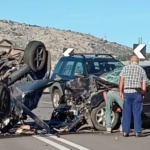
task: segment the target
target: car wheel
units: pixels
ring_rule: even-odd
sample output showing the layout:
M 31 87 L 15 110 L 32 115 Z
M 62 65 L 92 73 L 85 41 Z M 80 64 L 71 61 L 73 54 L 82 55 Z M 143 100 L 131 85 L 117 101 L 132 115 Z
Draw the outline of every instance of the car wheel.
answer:
M 105 118 L 106 106 L 105 102 L 102 102 L 99 106 L 93 109 L 91 113 L 91 117 L 94 127 L 98 130 L 106 131 L 104 130 L 106 130 L 106 125 Z M 112 129 L 115 128 L 119 121 L 119 114 L 113 111 L 112 112 L 111 116 L 112 120 Z
M 47 61 L 46 50 L 45 46 L 42 42 L 38 41 L 33 41 L 29 42 L 25 49 L 24 55 L 23 59 L 24 63 L 28 64 L 33 71 L 36 72 L 41 71 L 45 65 Z
M 55 89 L 53 93 L 52 100 L 53 107 L 56 108 L 59 106 L 59 102 L 60 98 L 62 95 L 60 91 L 61 90 Z

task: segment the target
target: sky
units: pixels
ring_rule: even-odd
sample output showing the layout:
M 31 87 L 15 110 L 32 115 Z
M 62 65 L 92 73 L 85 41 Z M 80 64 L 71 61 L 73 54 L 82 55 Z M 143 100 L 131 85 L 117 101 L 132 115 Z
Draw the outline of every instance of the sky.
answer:
M 138 38 L 142 38 L 142 43 L 146 45 L 146 51 L 150 53 L 150 0 L 3 0 L 0 4 L 0 19 L 5 19 L 27 24 L 36 25 L 64 30 L 69 30 L 83 33 L 90 34 L 99 38 L 102 38 L 106 36 L 107 40 L 111 42 L 115 42 L 133 48 L 133 44 L 138 44 Z

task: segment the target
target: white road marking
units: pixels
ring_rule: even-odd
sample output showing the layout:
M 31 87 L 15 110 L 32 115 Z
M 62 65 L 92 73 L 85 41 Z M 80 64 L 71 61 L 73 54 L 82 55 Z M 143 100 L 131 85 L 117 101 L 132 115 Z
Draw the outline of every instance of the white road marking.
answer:
M 45 136 L 47 137 L 42 137 L 38 135 L 32 136 L 33 137 L 50 145 L 60 150 L 71 150 L 66 147 L 55 142 L 50 140 L 50 139 L 45 138 L 48 137 L 60 142 L 72 147 L 73 147 L 79 150 L 91 150 L 87 148 L 75 143 L 62 138 L 59 138 L 51 134 L 46 134 Z
M 51 139 L 46 139 L 45 137 L 37 136 L 31 136 L 39 140 L 52 146 L 60 150 L 72 150 L 68 148 L 57 143 L 50 140 Z
M 47 136 L 49 136 L 51 138 L 66 144 L 71 146 L 80 150 L 91 150 L 87 148 L 82 146 L 75 143 L 62 138 L 59 138 L 51 134 L 47 134 Z
M 40 100 L 41 103 L 50 104 L 51 106 L 51 102 L 41 101 Z

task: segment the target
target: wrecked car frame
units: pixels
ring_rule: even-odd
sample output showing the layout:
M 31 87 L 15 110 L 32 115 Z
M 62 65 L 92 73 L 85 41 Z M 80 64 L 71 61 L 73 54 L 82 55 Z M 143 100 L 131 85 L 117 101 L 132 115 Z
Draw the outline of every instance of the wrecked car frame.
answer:
M 52 129 L 59 133 L 66 132 L 78 132 L 85 129 L 89 130 L 92 129 L 92 132 L 97 131 L 102 131 L 106 130 L 105 123 L 105 116 L 106 106 L 105 101 L 103 95 L 103 91 L 109 90 L 113 88 L 118 87 L 119 73 L 120 75 L 121 68 L 120 68 L 110 72 L 106 73 L 98 77 L 94 75 L 90 75 L 89 77 L 84 77 L 83 75 L 79 75 L 76 79 L 67 82 L 65 90 L 65 95 L 61 97 L 58 108 L 55 109 L 52 115 L 51 120 L 50 119 L 51 123 L 50 125 L 54 128 Z M 143 125 L 142 123 L 143 128 L 149 128 L 150 114 L 150 102 L 149 98 L 150 88 L 150 83 L 148 80 L 147 82 L 147 91 L 144 96 L 143 103 L 143 114 L 142 112 Z M 116 128 L 120 126 L 121 120 L 121 109 L 117 103 L 114 103 L 114 105 L 113 110 L 111 115 L 112 123 L 112 128 Z M 150 66 L 143 66 L 144 70 L 146 70 L 146 73 L 150 72 Z M 119 111 L 118 113 L 118 108 L 120 108 Z M 149 75 L 148 77 L 147 81 L 148 79 L 149 81 Z M 133 122 L 130 124 L 133 125 Z
M 33 109 L 37 108 L 40 99 L 45 88 L 51 86 L 55 81 L 50 79 L 50 71 L 51 67 L 50 62 L 50 55 L 47 51 L 43 43 L 39 41 L 33 41 L 29 42 L 24 51 L 22 50 L 15 56 L 19 56 L 19 62 L 14 56 L 12 59 L 12 55 L 8 55 L 15 49 L 12 44 L 6 40 L 2 40 L 12 45 L 10 46 L 2 46 L 2 48 L 10 48 L 9 52 L 1 52 L 1 60 L 0 65 L 1 69 L 0 71 L 1 75 L 1 79 L 0 94 L 3 95 L 1 99 L 1 106 L 0 113 L 2 114 L 0 118 L 0 129 L 2 132 L 6 132 L 20 121 L 25 119 L 28 114 L 39 126 L 43 128 L 48 132 L 52 133 L 66 131 L 72 132 L 71 131 L 77 132 L 87 125 L 93 128 L 93 123 L 97 124 L 96 112 L 92 111 L 101 103 L 102 95 L 102 90 L 99 92 L 95 86 L 95 80 L 99 81 L 96 75 L 94 80 L 92 75 L 91 78 L 87 78 L 79 76 L 73 81 L 67 81 L 70 82 L 66 86 L 66 91 L 70 91 L 62 96 L 60 102 L 60 106 L 53 111 L 50 121 L 47 123 L 43 121 L 34 114 L 32 112 Z M 104 117 L 103 110 L 101 110 L 99 120 L 103 125 L 104 121 Z M 106 130 L 103 126 L 94 125 L 97 130 Z M 62 112 L 62 115 L 64 119 L 60 121 L 59 114 L 58 112 Z M 72 88 L 75 82 L 79 87 L 76 86 L 75 89 Z M 66 98 L 69 94 L 71 99 Z M 89 117 L 92 115 L 94 117 Z M 83 84 L 80 83 L 83 82 Z
M 6 132 L 20 121 L 25 120 L 28 114 L 35 122 L 38 126 L 46 130 L 46 133 L 80 132 L 82 130 L 86 129 L 90 131 L 105 131 L 105 103 L 103 95 L 103 91 L 111 89 L 112 87 L 116 87 L 117 85 L 94 75 L 86 77 L 80 74 L 75 74 L 76 78 L 67 82 L 66 82 L 64 95 L 60 97 L 59 105 L 53 112 L 48 123 L 42 120 L 33 113 L 32 114 L 32 110 L 37 108 L 40 99 L 43 93 L 43 90 L 58 81 L 53 80 L 50 79 L 50 71 L 51 67 L 50 62 L 50 55 L 48 51 L 47 52 L 43 43 L 38 41 L 31 41 L 26 47 L 22 54 L 17 55 L 20 61 L 14 61 L 16 57 L 9 57 L 10 52 L 12 50 L 16 49 L 10 46 L 10 51 L 5 52 L 1 52 L 0 55 L 1 59 L 0 64 L 0 92 L 1 96 L 0 105 L 0 128 L 1 132 Z M 112 113 L 112 127 L 115 128 L 118 123 L 119 114 L 115 110 Z M 59 82 L 62 82 L 60 77 Z M 2 46 L 3 48 L 6 46 Z
M 0 43 L 1 44 L 5 42 L 9 44 L 9 46 L 4 45 L 0 45 L 1 50 L 0 53 L 0 98 L 1 96 L 0 103 L 0 132 L 6 132 L 20 121 L 26 119 L 27 114 L 40 126 L 45 129 L 49 132 L 49 126 L 34 114 L 31 111 L 36 108 L 40 99 L 45 88 L 52 85 L 54 81 L 49 80 L 50 74 L 51 65 L 50 58 L 50 52 L 46 50 L 45 46 L 42 42 L 38 41 L 33 41 L 29 42 L 25 49 L 26 50 L 15 48 L 12 42 L 7 40 L 2 40 Z M 6 51 L 3 49 L 9 49 Z
M 26 119 L 26 116 L 29 115 L 37 124 L 48 132 L 54 133 L 58 132 L 78 132 L 84 128 L 100 130 L 105 130 L 105 109 L 105 103 L 103 97 L 103 92 L 104 88 L 110 88 L 104 84 L 102 84 L 97 76 L 90 76 L 89 78 L 76 74 L 76 79 L 67 82 L 65 87 L 66 93 L 61 98 L 59 107 L 54 110 L 51 117 L 50 121 L 47 123 L 43 121 L 34 114 L 32 112 L 33 109 L 37 108 L 40 99 L 45 88 L 51 86 L 55 81 L 50 79 L 50 71 L 51 67 L 50 62 L 50 55 L 47 51 L 43 43 L 39 41 L 31 41 L 26 47 L 23 53 L 19 51 L 19 61 L 14 61 L 16 57 L 12 59 L 8 57 L 11 51 L 16 49 L 11 44 L 10 49 L 7 53 L 2 51 L 1 58 L 6 58 L 1 60 L 1 86 L 1 93 L 4 97 L 1 100 L 1 104 L 2 106 L 0 111 L 2 115 L 0 119 L 0 131 L 5 132 L 16 124 L 18 121 Z M 11 43 L 5 40 L 4 41 L 10 44 Z M 1 46 L 7 48 L 9 46 Z M 115 126 L 116 122 L 112 125 Z
M 50 125 L 51 132 L 56 132 L 60 133 L 65 132 L 79 132 L 85 130 L 87 130 L 93 132 L 101 131 L 105 131 L 105 102 L 103 96 L 103 91 L 107 89 L 108 90 L 116 85 L 111 84 L 107 84 L 107 85 L 102 82 L 100 78 L 94 75 L 90 75 L 89 77 L 85 77 L 78 74 L 74 80 L 69 80 L 71 81 L 66 82 L 65 93 L 60 99 L 59 104 L 59 106 L 55 109 L 54 110 L 51 117 L 49 125 Z M 112 117 L 112 126 L 115 127 L 117 123 Z M 114 115 L 118 115 L 114 110 Z

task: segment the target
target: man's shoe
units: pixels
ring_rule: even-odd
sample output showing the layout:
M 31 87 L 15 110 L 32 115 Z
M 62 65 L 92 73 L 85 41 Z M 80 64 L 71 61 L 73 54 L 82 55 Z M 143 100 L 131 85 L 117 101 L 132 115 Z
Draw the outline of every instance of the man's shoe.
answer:
M 123 132 L 123 137 L 129 137 L 129 135 L 130 134 Z
M 108 133 L 112 133 L 112 129 L 110 128 L 106 128 L 106 132 Z
M 119 129 L 120 133 L 123 133 L 123 130 L 121 125 Z
M 135 137 L 143 137 L 145 136 L 141 133 L 137 133 L 136 132 Z

